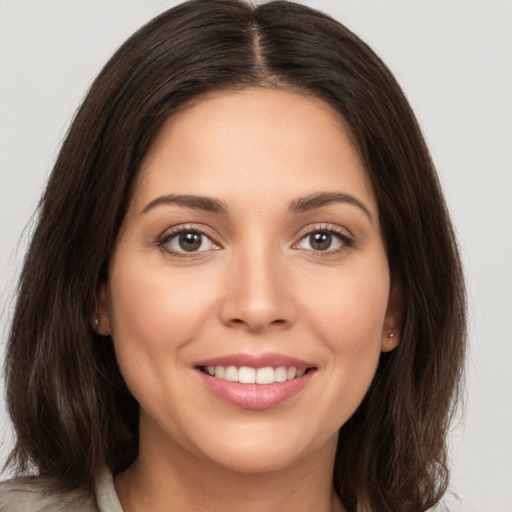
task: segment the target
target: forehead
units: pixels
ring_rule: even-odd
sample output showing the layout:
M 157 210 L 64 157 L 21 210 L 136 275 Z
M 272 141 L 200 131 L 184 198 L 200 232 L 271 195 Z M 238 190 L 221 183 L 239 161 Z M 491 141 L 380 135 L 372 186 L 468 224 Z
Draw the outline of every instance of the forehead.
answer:
M 366 201 L 371 209 L 376 209 L 371 184 L 350 134 L 342 118 L 327 104 L 319 99 L 288 91 L 266 88 L 251 88 L 235 92 L 221 92 L 204 97 L 167 120 L 141 166 L 133 199 L 138 206 L 163 193 L 195 194 L 213 196 L 222 196 L 222 200 L 260 199 L 281 201 L 322 191 L 335 191 L 355 194 Z

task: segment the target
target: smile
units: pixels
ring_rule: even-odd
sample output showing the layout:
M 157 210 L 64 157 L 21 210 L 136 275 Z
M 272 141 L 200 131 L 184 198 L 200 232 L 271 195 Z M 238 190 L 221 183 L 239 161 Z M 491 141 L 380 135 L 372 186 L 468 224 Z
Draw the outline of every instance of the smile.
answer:
M 317 365 L 282 354 L 269 353 L 256 355 L 242 353 L 228 355 L 196 362 L 195 369 L 198 376 L 209 391 L 214 395 L 233 406 L 246 409 L 268 409 L 287 402 L 302 391 L 311 381 L 318 369 Z
M 281 383 L 290 380 L 302 377 L 306 373 L 307 369 L 298 369 L 294 366 L 287 367 L 281 366 L 274 368 L 270 366 L 262 368 L 254 368 L 246 366 L 237 367 L 232 365 L 230 366 L 212 366 L 200 367 L 201 371 L 215 378 L 231 382 L 237 382 L 245 384 L 251 384 L 268 385 L 276 383 Z

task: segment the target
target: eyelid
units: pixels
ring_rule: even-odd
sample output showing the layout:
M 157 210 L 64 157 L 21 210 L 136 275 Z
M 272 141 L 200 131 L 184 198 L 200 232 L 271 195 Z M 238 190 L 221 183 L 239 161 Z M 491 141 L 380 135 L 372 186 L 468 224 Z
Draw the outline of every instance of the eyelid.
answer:
M 312 252 L 316 255 L 328 257 L 348 249 L 355 245 L 355 238 L 349 230 L 336 224 L 324 223 L 318 223 L 309 225 L 301 229 L 294 237 L 296 241 L 293 243 L 292 248 L 305 251 Z M 199 251 L 193 251 L 189 253 L 185 251 L 173 251 L 163 246 L 173 237 L 182 232 L 193 231 L 201 234 L 209 239 L 214 245 L 219 246 L 215 250 L 223 248 L 223 244 L 218 241 L 220 238 L 215 230 L 203 224 L 186 223 L 173 226 L 164 231 L 156 240 L 156 245 L 169 254 L 180 257 L 200 257 L 211 250 Z M 327 232 L 338 236 L 342 241 L 342 246 L 336 249 L 322 251 L 311 249 L 301 249 L 296 246 L 305 238 L 315 232 Z
M 326 231 L 333 232 L 339 234 L 348 238 L 354 238 L 354 236 L 350 230 L 337 224 L 322 222 L 310 224 L 300 229 L 295 236 L 297 238 L 301 238 L 308 234 L 312 232 L 321 231 Z
M 207 226 L 199 224 L 188 223 L 184 224 L 180 224 L 167 229 L 162 234 L 157 237 L 156 244 L 159 247 L 165 252 L 174 256 L 183 257 L 197 257 L 209 251 L 191 251 L 190 253 L 170 250 L 169 248 L 164 247 L 167 242 L 175 236 L 183 232 L 196 232 L 208 238 L 214 245 L 219 246 L 215 250 L 222 248 L 222 244 L 218 240 L 218 235 L 212 229 Z
M 296 237 L 297 241 L 291 246 L 298 250 L 302 250 L 296 246 L 306 237 L 316 232 L 327 232 L 335 235 L 341 238 L 342 242 L 342 246 L 333 250 L 320 251 L 308 249 L 302 249 L 306 251 L 313 252 L 317 255 L 324 256 L 331 256 L 354 246 L 355 244 L 355 238 L 349 230 L 338 225 L 326 223 L 319 223 L 317 224 L 309 225 L 299 231 Z

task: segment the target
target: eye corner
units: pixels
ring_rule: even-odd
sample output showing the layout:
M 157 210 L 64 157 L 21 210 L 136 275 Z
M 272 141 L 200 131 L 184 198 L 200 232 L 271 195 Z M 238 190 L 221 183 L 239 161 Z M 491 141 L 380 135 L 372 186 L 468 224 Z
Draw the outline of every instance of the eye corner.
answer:
M 307 227 L 298 234 L 299 238 L 292 246 L 293 249 L 306 251 L 323 257 L 334 256 L 355 246 L 355 239 L 349 231 L 335 225 L 328 225 L 322 224 Z M 307 243 L 310 247 L 303 247 L 302 243 Z M 311 239 L 316 235 L 316 240 Z
M 222 245 L 217 242 L 216 238 L 203 227 L 188 225 L 180 225 L 166 231 L 157 238 L 155 245 L 164 253 L 173 257 L 178 257 L 193 258 L 204 257 L 207 252 L 222 250 Z

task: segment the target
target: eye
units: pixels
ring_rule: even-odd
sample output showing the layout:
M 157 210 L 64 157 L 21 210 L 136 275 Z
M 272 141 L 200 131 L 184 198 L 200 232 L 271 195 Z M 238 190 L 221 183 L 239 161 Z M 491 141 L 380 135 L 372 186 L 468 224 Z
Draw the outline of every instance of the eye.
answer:
M 297 248 L 302 249 L 311 250 L 317 252 L 335 252 L 343 247 L 352 245 L 352 241 L 348 236 L 329 230 L 315 230 L 302 237 L 296 246 Z
M 206 234 L 196 230 L 181 230 L 165 237 L 159 244 L 171 253 L 177 253 L 181 254 L 202 252 L 219 248 Z

